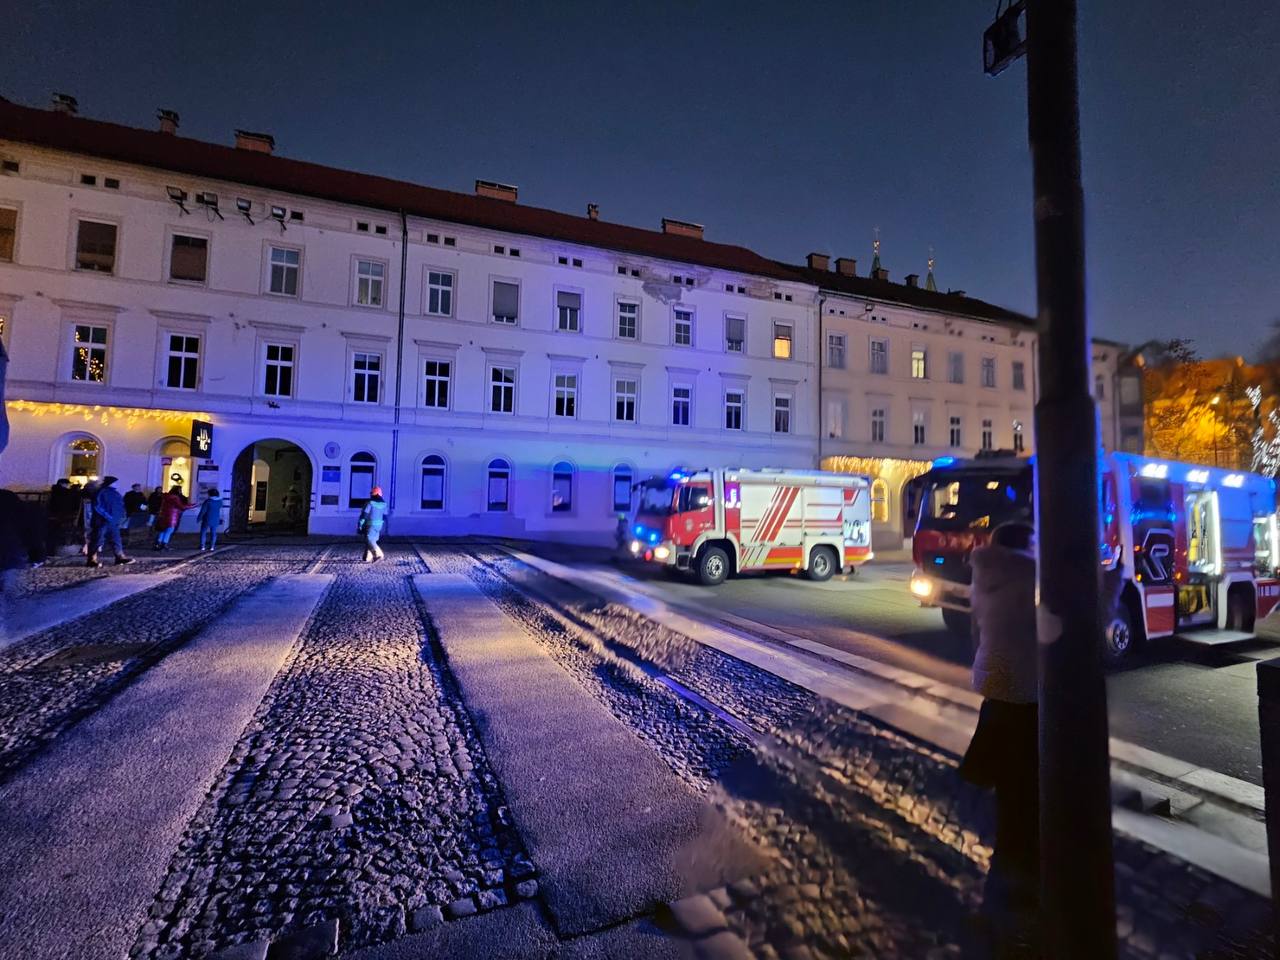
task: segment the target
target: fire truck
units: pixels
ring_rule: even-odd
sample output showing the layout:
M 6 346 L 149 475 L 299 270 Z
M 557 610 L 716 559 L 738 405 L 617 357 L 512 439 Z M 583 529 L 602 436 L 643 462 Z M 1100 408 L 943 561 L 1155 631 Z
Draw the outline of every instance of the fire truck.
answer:
M 1106 625 L 1104 653 L 1109 661 L 1118 661 L 1150 639 L 1174 635 L 1209 645 L 1251 639 L 1256 622 L 1272 613 L 1280 599 L 1280 585 L 1275 480 L 1255 474 L 1110 452 L 1099 459 L 1100 564 L 1110 571 L 1118 567 L 1123 589 Z M 909 589 L 926 606 L 940 607 L 948 628 L 966 636 L 970 629 L 970 552 L 989 541 L 992 529 L 1009 520 L 1033 520 L 1033 462 L 1011 457 L 962 461 L 943 458 L 923 477 L 922 500 L 913 543 L 914 570 Z
M 811 580 L 824 581 L 839 571 L 864 562 L 872 557 L 869 488 L 867 477 L 818 471 L 726 468 L 685 472 L 681 470 L 637 484 L 638 493 L 629 546 L 631 555 L 675 570 L 692 572 L 703 585 L 716 585 L 734 573 L 776 569 L 803 570 Z

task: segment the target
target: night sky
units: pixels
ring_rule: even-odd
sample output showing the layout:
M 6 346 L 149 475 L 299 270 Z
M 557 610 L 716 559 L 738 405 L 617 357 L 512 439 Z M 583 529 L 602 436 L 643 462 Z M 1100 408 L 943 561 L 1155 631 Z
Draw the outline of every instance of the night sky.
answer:
M 434 7 L 427 3 L 107 3 L 77 2 L 7 4 L 0 96 L 44 107 L 53 89 L 77 95 L 83 115 L 151 128 L 159 105 L 179 111 L 184 135 L 229 143 L 235 127 L 271 132 L 284 155 L 466 191 L 477 176 L 519 184 L 521 202 L 575 212 L 596 201 L 604 219 L 657 228 L 663 215 L 705 223 L 709 239 L 740 244 L 793 263 L 812 250 L 856 257 L 865 274 L 875 227 L 892 280 L 924 269 L 929 247 L 935 248 L 938 284 L 1031 313 L 1034 306 L 1030 172 L 1026 135 L 1024 63 L 991 80 L 981 73 L 981 34 L 996 9 L 994 0 L 813 3 L 461 3 Z M 1082 103 L 1092 322 L 1096 334 L 1133 342 L 1178 335 L 1195 337 L 1207 354 L 1251 352 L 1280 312 L 1280 181 L 1275 162 L 1280 133 L 1280 20 L 1263 0 L 1213 4 L 1183 0 L 1083 0 L 1080 27 Z

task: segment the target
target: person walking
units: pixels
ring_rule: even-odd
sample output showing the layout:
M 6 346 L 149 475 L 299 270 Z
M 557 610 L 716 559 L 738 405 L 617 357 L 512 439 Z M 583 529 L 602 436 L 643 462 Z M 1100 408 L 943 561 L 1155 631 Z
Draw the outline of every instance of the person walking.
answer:
M 207 496 L 201 504 L 197 516 L 197 520 L 200 531 L 200 551 L 215 550 L 222 509 L 222 502 L 219 491 L 216 487 L 208 487 Z
M 154 528 L 159 515 L 163 497 L 163 492 L 162 487 L 158 485 L 152 490 L 147 499 L 147 503 L 146 507 L 148 515 L 147 525 Z
M 80 528 L 81 544 L 81 554 L 88 556 L 92 551 L 93 521 L 94 513 L 93 506 L 101 483 L 94 477 L 79 490 L 79 510 L 77 523 Z
M 983 913 L 998 941 L 1034 936 L 1039 897 L 1038 692 L 1036 614 L 1036 556 L 1034 528 L 1022 520 L 1001 525 L 993 531 L 990 544 L 972 552 L 972 612 L 977 645 L 972 670 L 972 688 L 983 697 L 977 727 L 960 767 L 961 777 L 995 792 L 995 842 L 984 893 Z
M 109 543 L 113 551 L 116 565 L 131 563 L 133 559 L 126 556 L 121 538 L 120 528 L 126 517 L 124 500 L 115 486 L 116 476 L 105 476 L 92 501 L 91 539 L 87 559 L 87 567 L 99 567 L 98 557 L 104 545 Z
M 358 533 L 362 533 L 365 539 L 364 562 L 381 560 L 384 554 L 378 542 L 386 522 L 387 505 L 382 496 L 382 492 L 380 486 L 374 486 L 371 491 L 371 496 L 362 509 L 358 522 Z
M 0 488 L 0 640 L 5 639 L 7 627 L 13 622 L 13 614 L 22 592 L 22 580 L 26 570 L 43 562 L 46 555 L 37 512 L 10 490 Z
M 126 519 L 123 528 L 122 540 L 128 547 L 132 530 L 146 525 L 146 497 L 142 492 L 141 484 L 135 483 L 123 496 L 123 500 Z
M 175 484 L 161 499 L 155 525 L 156 531 L 154 550 L 159 551 L 168 550 L 170 540 L 180 521 L 184 511 L 193 507 L 182 493 L 181 487 Z
M 50 488 L 47 513 L 46 554 L 50 556 L 56 555 L 59 549 L 68 544 L 80 509 L 80 496 L 78 491 L 66 477 L 57 480 Z

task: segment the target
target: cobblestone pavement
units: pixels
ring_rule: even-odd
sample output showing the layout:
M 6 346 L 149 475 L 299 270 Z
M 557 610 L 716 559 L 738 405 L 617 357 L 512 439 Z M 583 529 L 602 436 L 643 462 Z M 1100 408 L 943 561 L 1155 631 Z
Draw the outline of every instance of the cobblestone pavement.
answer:
M 426 569 L 410 548 L 389 544 L 384 562 L 359 564 L 359 547 L 349 544 L 334 548 L 322 571 L 336 574 L 336 580 L 180 844 L 146 926 L 140 931 L 132 957 L 200 957 L 231 944 L 273 940 L 299 930 L 325 930 L 336 921 L 344 948 L 401 936 L 407 928 L 504 904 L 534 890 L 526 882 L 535 874 L 508 819 L 498 784 L 488 770 L 469 720 L 427 634 L 409 577 Z
M 320 554 L 320 547 L 257 548 L 251 557 L 230 551 L 200 559 L 198 576 L 182 576 L 118 602 L 106 611 L 54 627 L 0 652 L 0 780 L 6 779 L 48 742 L 139 674 L 184 642 L 237 597 L 272 576 L 302 570 Z M 55 589 L 98 573 L 80 565 L 63 565 L 34 570 L 28 580 L 40 589 Z M 145 568 L 149 572 L 162 572 L 163 566 L 137 563 L 119 568 L 110 568 L 112 577 Z

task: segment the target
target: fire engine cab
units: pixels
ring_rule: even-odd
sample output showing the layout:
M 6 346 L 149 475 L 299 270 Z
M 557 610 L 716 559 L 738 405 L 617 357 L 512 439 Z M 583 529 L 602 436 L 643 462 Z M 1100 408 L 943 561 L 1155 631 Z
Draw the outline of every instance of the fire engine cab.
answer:
M 1176 634 L 1206 645 L 1251 639 L 1256 622 L 1272 613 L 1280 599 L 1280 542 L 1277 531 L 1275 480 L 1255 474 L 1113 453 L 1100 458 L 1100 562 L 1105 569 L 1119 569 L 1124 589 L 1107 625 L 1105 655 L 1116 662 L 1148 639 Z M 940 460 L 923 479 L 923 497 L 913 544 L 914 571 L 909 589 L 924 605 L 941 607 L 945 623 L 956 633 L 969 633 L 970 552 L 988 541 L 992 529 L 1008 520 L 1033 518 L 1033 463 L 1025 458 L 978 459 L 966 461 Z
M 872 558 L 868 478 L 820 471 L 728 468 L 688 472 L 678 471 L 640 483 L 629 548 L 632 555 L 679 570 L 692 572 L 705 585 L 717 585 L 731 574 L 755 570 L 796 569 L 805 571 L 810 579 L 821 581 Z

